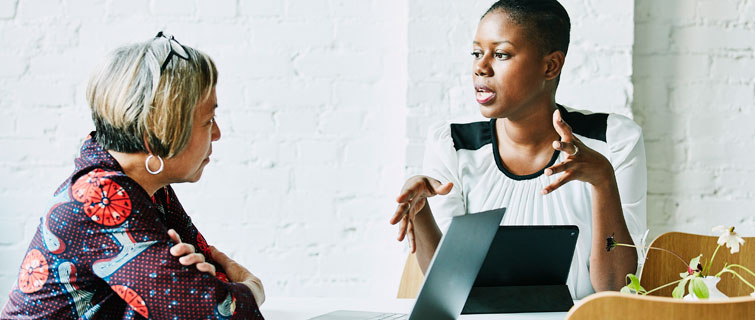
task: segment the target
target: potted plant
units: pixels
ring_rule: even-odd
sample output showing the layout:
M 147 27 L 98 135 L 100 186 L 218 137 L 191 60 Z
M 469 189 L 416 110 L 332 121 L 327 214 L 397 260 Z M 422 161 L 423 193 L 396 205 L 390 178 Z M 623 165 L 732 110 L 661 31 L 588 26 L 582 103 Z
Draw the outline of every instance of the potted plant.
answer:
M 651 290 L 647 290 L 640 285 L 640 279 L 634 274 L 626 275 L 627 283 L 620 291 L 624 293 L 645 295 L 673 285 L 677 285 L 672 292 L 673 298 L 683 298 L 687 300 L 710 299 L 723 299 L 727 297 L 715 287 L 723 274 L 728 273 L 742 281 L 754 291 L 750 294 L 755 297 L 755 287 L 739 273 L 743 271 L 754 277 L 754 273 L 746 267 L 738 264 L 725 264 L 721 270 L 714 274 L 710 269 L 718 251 L 723 246 L 729 248 L 732 254 L 739 252 L 739 248 L 745 241 L 735 232 L 733 227 L 716 226 L 712 230 L 719 235 L 716 248 L 711 256 L 710 260 L 702 262 L 703 254 L 698 255 L 687 262 L 677 254 L 667 249 L 652 247 L 639 247 L 645 250 L 659 250 L 672 254 L 683 264 L 686 271 L 680 273 L 680 279 L 660 286 Z M 615 240 L 612 234 L 607 240 L 606 250 L 610 251 L 620 246 L 638 248 L 635 245 L 620 243 Z

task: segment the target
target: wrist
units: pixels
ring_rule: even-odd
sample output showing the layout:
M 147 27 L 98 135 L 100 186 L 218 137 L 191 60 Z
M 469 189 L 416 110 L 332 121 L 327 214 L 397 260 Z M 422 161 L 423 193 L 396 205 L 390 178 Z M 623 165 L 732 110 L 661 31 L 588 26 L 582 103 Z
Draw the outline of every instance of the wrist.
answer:
M 423 208 L 419 211 L 417 213 L 413 222 L 416 230 L 416 228 L 423 228 L 427 225 L 429 225 L 436 221 L 435 220 L 434 217 L 426 198 Z
M 617 186 L 615 175 L 613 168 L 610 162 L 606 159 L 601 166 L 600 173 L 596 179 L 589 182 L 597 191 L 604 190 L 609 190 L 612 188 L 616 188 Z

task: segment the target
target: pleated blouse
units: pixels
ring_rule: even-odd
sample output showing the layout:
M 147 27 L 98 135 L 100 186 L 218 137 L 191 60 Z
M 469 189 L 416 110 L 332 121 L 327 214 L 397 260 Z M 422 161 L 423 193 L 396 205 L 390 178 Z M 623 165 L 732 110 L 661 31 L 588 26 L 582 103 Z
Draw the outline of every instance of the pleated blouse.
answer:
M 451 222 L 452 217 L 505 207 L 506 212 L 500 225 L 577 225 L 580 231 L 567 282 L 573 298 L 579 299 L 594 292 L 589 275 L 590 269 L 591 240 L 593 236 L 604 238 L 610 235 L 592 235 L 591 184 L 579 181 L 571 181 L 548 195 L 542 195 L 541 191 L 556 180 L 560 175 L 545 176 L 544 169 L 565 160 L 567 155 L 555 150 L 549 164 L 537 172 L 527 175 L 516 175 L 508 171 L 500 160 L 496 133 L 495 118 L 488 121 L 459 123 L 445 122 L 430 128 L 426 144 L 423 174 L 437 179 L 444 183 L 453 182 L 454 186 L 449 195 L 430 197 L 429 204 L 441 230 L 445 233 Z M 575 135 L 588 147 L 599 152 L 607 158 L 613 166 L 619 190 L 624 217 L 629 231 L 636 244 L 646 229 L 646 201 L 647 179 L 645 153 L 641 129 L 634 121 L 621 115 L 569 110 L 560 106 L 563 119 L 571 126 Z

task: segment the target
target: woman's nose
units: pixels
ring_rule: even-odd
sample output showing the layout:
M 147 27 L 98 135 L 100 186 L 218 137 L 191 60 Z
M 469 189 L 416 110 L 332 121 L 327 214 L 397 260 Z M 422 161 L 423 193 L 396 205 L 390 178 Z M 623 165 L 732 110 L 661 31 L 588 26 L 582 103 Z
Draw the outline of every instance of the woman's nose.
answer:
M 221 132 L 218 124 L 216 118 L 213 122 L 211 137 L 212 141 L 216 141 L 220 139 L 221 135 Z
M 477 76 L 492 76 L 493 72 L 488 58 L 484 56 L 481 59 L 477 60 L 475 60 L 473 68 L 474 74 Z

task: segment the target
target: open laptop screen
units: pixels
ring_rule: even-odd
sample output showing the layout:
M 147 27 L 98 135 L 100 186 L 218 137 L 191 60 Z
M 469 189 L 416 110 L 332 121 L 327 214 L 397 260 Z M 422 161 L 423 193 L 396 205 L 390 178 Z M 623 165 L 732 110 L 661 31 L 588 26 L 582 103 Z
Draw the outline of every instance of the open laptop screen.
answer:
M 500 226 L 497 231 L 474 283 L 461 314 L 568 311 L 573 304 L 569 289 L 566 283 L 571 265 L 579 231 L 576 226 Z
M 539 226 L 500 226 L 492 243 L 473 286 L 479 287 L 490 286 L 543 285 L 559 285 L 566 284 L 579 232 L 578 227 L 571 225 Z

